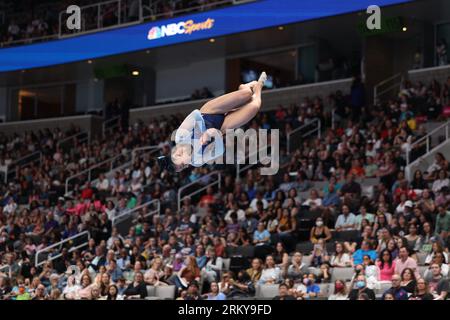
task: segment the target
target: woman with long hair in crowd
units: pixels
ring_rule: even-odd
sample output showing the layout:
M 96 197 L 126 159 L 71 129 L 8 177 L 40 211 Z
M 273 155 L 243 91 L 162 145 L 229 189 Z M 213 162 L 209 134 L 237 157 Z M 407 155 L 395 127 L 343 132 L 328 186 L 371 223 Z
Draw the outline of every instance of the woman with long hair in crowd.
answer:
M 348 300 L 348 291 L 346 283 L 344 281 L 337 279 L 339 280 L 336 280 L 335 279 L 333 295 L 332 293 L 328 298 L 328 300 Z
M 413 294 L 410 296 L 409 300 L 434 300 L 434 298 L 429 289 L 428 284 L 423 278 L 418 278 L 416 282 L 416 286 L 415 286 Z
M 380 254 L 378 260 L 376 264 L 379 270 L 378 273 L 378 279 L 379 281 L 383 281 L 390 282 L 392 279 L 392 277 L 395 273 L 395 262 L 393 258 L 392 253 L 388 249 L 384 249 Z
M 404 268 L 401 274 L 401 282 L 400 284 L 403 289 L 410 294 L 414 292 L 416 285 L 416 279 L 414 271 L 410 268 Z

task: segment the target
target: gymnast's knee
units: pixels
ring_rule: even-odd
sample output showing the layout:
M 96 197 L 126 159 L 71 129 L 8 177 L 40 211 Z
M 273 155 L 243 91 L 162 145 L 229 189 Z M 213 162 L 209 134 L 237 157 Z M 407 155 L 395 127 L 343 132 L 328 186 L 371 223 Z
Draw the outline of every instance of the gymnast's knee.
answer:
M 247 86 L 242 87 L 242 89 L 240 85 L 240 88 L 238 92 L 240 92 L 241 95 L 243 100 L 246 101 L 251 99 L 253 94 L 253 91 Z

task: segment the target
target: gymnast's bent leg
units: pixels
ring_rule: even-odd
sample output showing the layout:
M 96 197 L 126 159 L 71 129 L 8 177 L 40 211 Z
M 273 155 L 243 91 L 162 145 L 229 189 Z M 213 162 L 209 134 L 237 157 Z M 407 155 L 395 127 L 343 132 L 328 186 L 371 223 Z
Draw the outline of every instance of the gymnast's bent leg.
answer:
M 224 122 L 221 128 L 221 132 L 225 134 L 227 129 L 235 129 L 240 127 L 246 124 L 254 118 L 259 111 L 261 106 L 261 97 L 262 89 L 264 84 L 265 78 L 264 78 L 254 84 L 253 87 L 253 94 L 250 102 L 249 102 L 238 109 L 227 114 L 225 118 Z
M 211 100 L 206 103 L 201 107 L 200 112 L 204 114 L 225 114 L 242 106 L 251 101 L 253 92 L 249 83 L 245 85 L 241 85 L 238 90 L 221 96 Z

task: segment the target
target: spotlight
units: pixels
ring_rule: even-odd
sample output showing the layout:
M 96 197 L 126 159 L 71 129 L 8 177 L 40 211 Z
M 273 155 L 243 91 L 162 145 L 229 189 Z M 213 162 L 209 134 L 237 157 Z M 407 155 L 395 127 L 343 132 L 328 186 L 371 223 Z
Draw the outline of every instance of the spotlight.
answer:
M 93 61 L 92 60 L 88 60 L 87 62 L 88 64 L 92 64 Z
M 278 30 L 283 31 L 284 30 L 284 26 L 280 26 L 279 25 Z
M 136 70 L 134 70 L 133 72 L 132 70 L 132 75 L 135 76 L 139 76 L 140 74 L 140 72 Z
M 404 32 L 408 31 L 407 30 L 407 27 L 403 27 L 402 30 Z
M 210 38 L 209 41 L 211 43 L 215 43 L 216 40 L 214 38 Z

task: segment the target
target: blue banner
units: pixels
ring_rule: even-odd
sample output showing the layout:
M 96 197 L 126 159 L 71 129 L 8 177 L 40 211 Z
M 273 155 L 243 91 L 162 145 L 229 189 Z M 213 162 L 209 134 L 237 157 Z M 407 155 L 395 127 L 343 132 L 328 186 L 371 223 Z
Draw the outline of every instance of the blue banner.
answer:
M 320 18 L 342 14 L 366 9 L 370 5 L 375 5 L 383 6 L 408 2 L 413 0 L 262 0 L 255 2 L 209 11 L 122 28 L 64 39 L 17 47 L 0 49 L 0 72 L 20 70 L 68 63 L 170 45 L 222 36 Z

